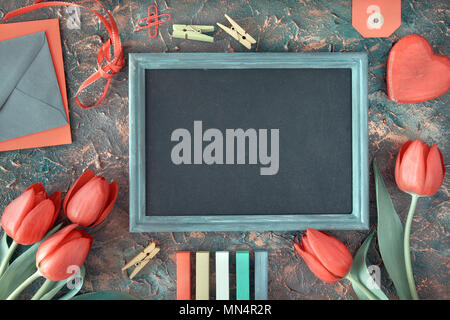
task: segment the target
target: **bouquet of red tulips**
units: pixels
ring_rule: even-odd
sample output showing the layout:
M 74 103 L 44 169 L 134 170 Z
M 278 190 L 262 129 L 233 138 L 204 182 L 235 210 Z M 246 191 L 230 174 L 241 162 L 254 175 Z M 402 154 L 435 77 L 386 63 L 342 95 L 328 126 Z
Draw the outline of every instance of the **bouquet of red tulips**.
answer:
M 76 181 L 67 193 L 63 203 L 63 211 L 72 223 L 61 229 L 62 223 L 54 226 L 59 214 L 61 206 L 61 191 L 56 192 L 49 196 L 41 182 L 34 184 L 28 188 L 5 208 L 1 218 L 1 225 L 4 233 L 0 241 L 0 299 L 15 299 L 30 284 L 39 277 L 44 277 L 45 281 L 32 298 L 33 300 L 42 299 L 52 299 L 66 284 L 70 291 L 60 298 L 69 299 L 75 296 L 81 288 L 84 275 L 83 264 L 88 255 L 94 238 L 79 227 L 93 227 L 102 222 L 109 214 L 116 200 L 118 193 L 118 182 L 107 183 L 104 177 L 96 176 L 92 170 L 88 170 Z M 11 257 L 18 245 L 33 245 L 12 262 Z M 70 281 L 74 281 L 79 285 L 74 285 Z
M 409 242 L 412 220 L 418 199 L 422 197 L 434 195 L 441 187 L 445 173 L 445 167 L 442 155 L 436 144 L 430 147 L 419 140 L 413 141 L 409 140 L 401 148 L 398 155 L 395 170 L 395 179 L 399 189 L 410 194 L 412 199 L 404 230 L 401 222 L 395 210 L 375 160 L 374 165 L 378 218 L 378 243 L 383 263 L 391 278 L 400 299 L 419 299 L 415 286 L 410 257 L 410 246 Z M 345 278 L 351 282 L 355 292 L 360 299 L 383 300 L 389 299 L 380 288 L 379 283 L 375 282 L 368 270 L 365 262 L 368 249 L 375 233 L 370 234 L 353 258 L 345 245 L 336 238 L 326 233 L 312 229 L 308 229 L 299 242 L 294 242 L 294 247 L 314 274 L 324 282 L 336 282 Z

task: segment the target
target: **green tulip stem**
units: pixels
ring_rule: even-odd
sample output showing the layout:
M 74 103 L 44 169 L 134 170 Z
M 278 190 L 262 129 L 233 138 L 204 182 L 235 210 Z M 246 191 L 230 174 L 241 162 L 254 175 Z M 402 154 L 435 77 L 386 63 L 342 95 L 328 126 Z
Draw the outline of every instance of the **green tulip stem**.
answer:
M 27 287 L 35 280 L 41 276 L 41 275 L 38 269 L 36 272 L 29 277 L 18 287 L 8 296 L 6 300 L 13 300 L 17 298 L 23 290 Z
M 1 262 L 0 267 L 0 279 L 6 269 L 8 264 L 11 257 L 18 245 L 14 240 L 9 247 L 7 252 L 5 256 Z
M 374 295 L 370 290 L 369 291 L 365 285 L 364 285 L 357 279 L 352 276 L 351 273 L 349 273 L 344 277 L 347 279 L 354 285 L 355 285 L 371 300 L 379 300 L 379 298 Z
M 31 299 L 32 300 L 38 300 L 47 292 L 48 288 L 52 285 L 53 281 L 46 279 L 44 283 L 41 286 L 39 290 L 35 293 Z
M 419 196 L 412 193 L 411 203 L 406 222 L 405 226 L 404 235 L 404 255 L 406 271 L 406 274 L 410 291 L 413 299 L 418 300 L 419 298 L 416 289 L 413 273 L 410 254 L 410 236 L 411 226 L 416 207 Z

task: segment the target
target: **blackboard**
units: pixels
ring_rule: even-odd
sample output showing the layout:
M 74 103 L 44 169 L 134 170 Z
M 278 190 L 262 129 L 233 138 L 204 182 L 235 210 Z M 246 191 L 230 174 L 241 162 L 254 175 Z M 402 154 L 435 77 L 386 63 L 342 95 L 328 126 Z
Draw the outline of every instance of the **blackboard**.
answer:
M 352 128 L 351 69 L 335 69 L 196 69 L 146 70 L 146 153 L 147 215 L 165 215 L 264 214 L 300 214 L 352 213 Z M 237 164 L 237 142 L 235 138 L 234 164 L 192 164 L 194 121 L 201 121 L 203 132 L 210 128 L 218 128 L 226 141 L 226 129 L 256 129 L 279 129 L 278 173 L 270 175 L 260 175 L 260 163 L 249 164 L 250 137 L 246 138 L 245 164 Z M 178 142 L 171 142 L 171 133 L 178 128 L 185 128 L 191 132 L 191 164 L 173 164 L 170 152 Z M 222 158 L 226 157 L 226 143 L 222 143 Z M 202 151 L 211 141 L 202 141 Z M 270 137 L 268 133 L 266 146 L 270 149 Z M 253 142 L 258 143 L 258 136 L 253 135 Z
M 362 220 L 364 205 L 361 197 L 364 165 L 359 162 L 367 147 L 364 143 L 365 130 L 363 120 L 367 110 L 364 104 L 364 80 L 355 86 L 355 79 L 359 80 L 362 62 L 354 57 L 352 61 L 344 60 L 337 64 L 331 59 L 321 65 L 302 63 L 300 67 L 274 62 L 269 65 L 256 54 L 246 68 L 245 62 L 222 64 L 210 56 L 219 54 L 201 54 L 209 58 L 209 66 L 194 54 L 182 54 L 158 55 L 160 62 L 144 54 L 138 56 L 145 64 L 139 74 L 139 92 L 135 92 L 130 69 L 130 100 L 133 94 L 139 95 L 139 101 L 130 101 L 130 126 L 136 121 L 137 128 L 130 128 L 130 187 L 130 210 L 132 198 L 140 202 L 140 219 L 150 223 L 142 230 L 159 231 L 149 221 L 166 229 L 160 231 L 196 230 L 204 223 L 202 230 L 251 230 L 255 228 L 250 221 L 257 219 L 261 221 L 311 221 L 311 227 L 322 218 L 324 222 L 339 218 L 344 221 L 358 216 L 359 227 L 349 224 L 350 228 L 362 228 L 367 222 Z M 288 63 L 306 56 L 288 54 Z M 130 221 L 131 231 L 137 231 L 134 227 L 143 221 Z M 134 179 L 135 169 L 140 172 L 139 182 Z M 131 192 L 139 192 L 140 198 L 134 198 Z M 247 218 L 250 223 L 246 226 L 242 224 Z M 142 138 L 132 142 L 137 134 Z M 285 223 L 286 230 L 291 228 Z

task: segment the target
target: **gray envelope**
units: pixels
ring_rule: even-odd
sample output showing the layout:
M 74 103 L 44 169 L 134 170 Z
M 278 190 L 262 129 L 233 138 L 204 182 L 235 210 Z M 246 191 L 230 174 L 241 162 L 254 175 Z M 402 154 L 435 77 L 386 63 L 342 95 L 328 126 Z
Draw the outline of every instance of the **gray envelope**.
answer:
M 67 125 L 68 123 L 49 48 L 45 32 L 40 32 L 0 42 L 0 141 L 3 141 Z

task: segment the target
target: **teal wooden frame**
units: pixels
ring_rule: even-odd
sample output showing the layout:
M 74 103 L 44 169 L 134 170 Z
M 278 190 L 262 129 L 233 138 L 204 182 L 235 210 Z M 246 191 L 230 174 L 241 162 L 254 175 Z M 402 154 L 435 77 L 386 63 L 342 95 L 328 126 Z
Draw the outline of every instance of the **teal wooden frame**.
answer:
M 369 221 L 368 122 L 367 69 L 367 55 L 363 53 L 131 53 L 129 57 L 129 116 L 130 214 L 130 232 L 174 232 L 197 231 L 277 231 L 300 230 L 311 228 L 326 230 L 337 229 L 345 230 L 368 229 Z M 200 216 L 146 216 L 145 167 L 145 69 L 238 69 L 240 68 L 350 68 L 352 72 L 352 102 L 353 208 L 352 213 L 338 214 L 259 215 L 222 215 Z

